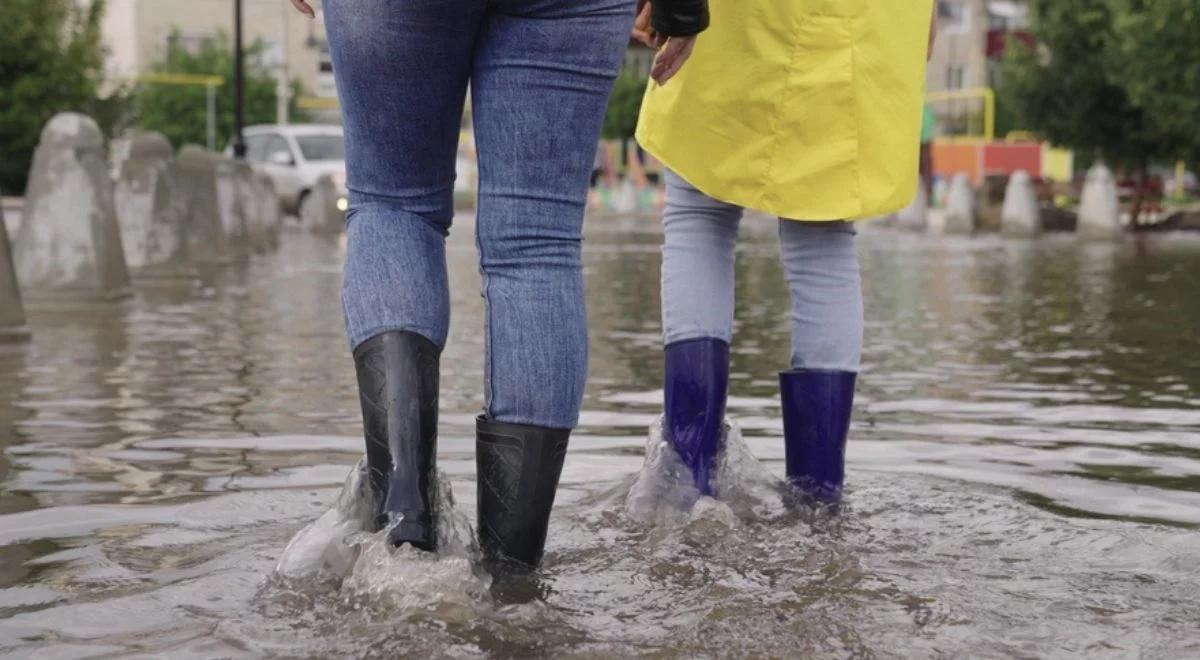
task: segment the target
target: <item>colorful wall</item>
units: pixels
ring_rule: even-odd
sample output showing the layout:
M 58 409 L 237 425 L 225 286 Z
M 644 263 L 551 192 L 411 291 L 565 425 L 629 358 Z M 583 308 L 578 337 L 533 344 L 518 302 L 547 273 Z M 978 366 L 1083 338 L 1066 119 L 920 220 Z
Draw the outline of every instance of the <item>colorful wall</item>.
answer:
M 1073 174 L 1073 153 L 1067 150 L 1054 148 L 1047 144 L 1035 142 L 986 141 L 981 139 L 936 139 L 932 145 L 933 174 L 947 179 L 959 173 L 966 173 L 974 185 L 979 185 L 987 175 L 1005 175 L 1024 169 L 1033 176 L 1053 181 L 1070 181 Z

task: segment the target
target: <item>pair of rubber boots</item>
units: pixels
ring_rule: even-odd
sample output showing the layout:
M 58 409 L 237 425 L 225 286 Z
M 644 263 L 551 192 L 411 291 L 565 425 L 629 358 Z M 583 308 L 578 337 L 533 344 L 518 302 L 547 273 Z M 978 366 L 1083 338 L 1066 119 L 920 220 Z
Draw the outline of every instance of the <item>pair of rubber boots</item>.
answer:
M 844 458 L 857 374 L 853 372 L 810 370 L 791 370 L 779 374 L 785 439 L 786 474 L 789 482 L 806 498 L 823 505 L 840 501 L 844 477 Z M 693 474 L 696 487 L 702 495 L 716 496 L 717 457 L 720 450 L 730 365 L 729 345 L 722 340 L 705 338 L 672 343 L 665 348 L 664 435 Z
M 354 353 L 364 423 L 369 483 L 376 502 L 375 528 L 388 530 L 389 541 L 396 546 L 407 544 L 424 551 L 436 551 L 438 545 L 436 461 L 438 429 L 439 348 L 417 333 L 397 331 L 377 335 L 358 346 Z M 477 419 L 478 532 L 485 559 L 492 566 L 532 569 L 541 564 L 549 519 L 567 448 L 570 431 L 496 422 L 482 416 Z

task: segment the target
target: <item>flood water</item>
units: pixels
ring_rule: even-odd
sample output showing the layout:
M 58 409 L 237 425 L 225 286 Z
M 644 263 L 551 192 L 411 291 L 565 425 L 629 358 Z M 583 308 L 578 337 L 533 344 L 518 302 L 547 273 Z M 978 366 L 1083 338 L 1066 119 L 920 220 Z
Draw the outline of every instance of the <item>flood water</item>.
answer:
M 546 569 L 532 599 L 505 596 L 474 566 L 469 522 L 474 520 L 473 417 L 481 407 L 482 313 L 470 217 L 461 219 L 451 239 L 454 321 L 444 361 L 440 466 L 455 503 L 446 556 L 436 560 L 388 549 L 354 528 L 354 484 L 331 511 L 361 451 L 358 401 L 342 328 L 339 296 L 342 249 L 334 240 L 287 234 L 278 253 L 188 279 L 138 282 L 136 297 L 115 306 L 31 307 L 32 343 L 0 346 L 0 651 L 16 658 L 153 657 L 692 657 L 699 656 L 1200 658 L 1200 240 L 1162 235 L 1141 246 L 1080 245 L 1067 236 L 1031 242 L 918 236 L 866 228 L 860 236 L 868 317 L 866 353 L 849 453 L 849 503 L 838 515 L 794 509 L 779 493 L 783 453 L 775 374 L 788 361 L 787 306 L 772 222 L 746 220 L 738 260 L 739 294 L 730 399 L 731 451 L 723 471 L 727 502 L 702 501 L 688 514 L 672 509 L 668 459 L 650 434 L 660 409 L 659 232 L 654 218 L 596 217 L 589 221 L 586 255 L 593 364 L 581 427 L 573 438 L 550 534 Z M 289 539 L 324 514 L 288 551 Z

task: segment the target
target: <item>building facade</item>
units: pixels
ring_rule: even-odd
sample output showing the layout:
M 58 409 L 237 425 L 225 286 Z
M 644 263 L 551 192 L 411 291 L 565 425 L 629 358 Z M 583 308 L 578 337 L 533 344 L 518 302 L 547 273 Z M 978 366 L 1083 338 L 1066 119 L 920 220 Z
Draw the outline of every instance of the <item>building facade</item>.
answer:
M 1000 75 L 1000 58 L 1011 38 L 1028 39 L 1028 7 L 1021 0 L 937 0 L 938 33 L 927 71 L 927 90 L 932 93 L 997 87 Z M 940 102 L 933 106 L 942 132 L 951 134 L 978 133 L 981 129 L 984 100 L 981 96 Z
M 109 54 L 106 73 L 109 84 L 114 86 L 134 81 L 164 57 L 171 39 L 176 39 L 185 47 L 215 38 L 222 33 L 232 37 L 234 29 L 234 0 L 108 0 L 104 24 L 104 40 Z M 299 80 L 306 96 L 322 99 L 336 98 L 336 91 L 323 26 L 319 16 L 315 22 L 300 14 L 285 0 L 243 0 L 244 44 L 262 41 L 264 48 L 257 61 L 250 63 L 279 76 L 284 80 Z

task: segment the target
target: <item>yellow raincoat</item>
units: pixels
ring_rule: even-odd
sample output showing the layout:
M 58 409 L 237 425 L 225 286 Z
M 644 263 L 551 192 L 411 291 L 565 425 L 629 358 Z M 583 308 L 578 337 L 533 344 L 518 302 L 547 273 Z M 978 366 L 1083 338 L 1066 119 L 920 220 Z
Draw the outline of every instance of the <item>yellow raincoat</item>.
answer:
M 711 27 L 698 36 L 693 55 L 665 86 L 649 83 L 636 136 L 642 146 L 690 183 L 716 199 L 791 219 L 806 220 L 856 219 L 892 212 L 910 202 L 917 188 L 925 68 L 932 0 L 710 0 Z

